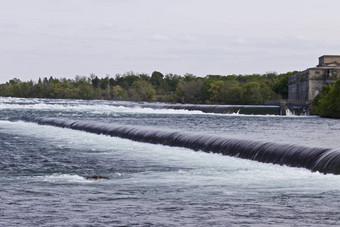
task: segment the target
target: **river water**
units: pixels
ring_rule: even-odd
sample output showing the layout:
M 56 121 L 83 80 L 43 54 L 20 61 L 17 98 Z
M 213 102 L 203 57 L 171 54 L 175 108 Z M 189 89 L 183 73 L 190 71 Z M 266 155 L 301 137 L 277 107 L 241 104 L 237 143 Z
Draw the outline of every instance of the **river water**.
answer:
M 41 117 L 77 120 L 137 127 L 142 129 L 175 130 L 189 134 L 216 135 L 231 138 L 291 145 L 336 149 L 340 149 L 340 121 L 312 116 L 288 116 L 225 114 L 204 113 L 198 110 L 170 109 L 152 108 L 152 104 L 145 107 L 136 103 L 124 102 L 6 98 L 0 97 L 0 226 L 153 226 L 232 226 L 236 225 L 253 226 L 283 225 L 308 226 L 319 226 L 340 225 L 340 175 L 323 174 L 305 169 L 264 163 L 184 148 L 137 142 L 120 138 L 28 122 L 23 119 Z M 86 178 L 95 175 L 106 176 L 108 180 L 95 180 Z

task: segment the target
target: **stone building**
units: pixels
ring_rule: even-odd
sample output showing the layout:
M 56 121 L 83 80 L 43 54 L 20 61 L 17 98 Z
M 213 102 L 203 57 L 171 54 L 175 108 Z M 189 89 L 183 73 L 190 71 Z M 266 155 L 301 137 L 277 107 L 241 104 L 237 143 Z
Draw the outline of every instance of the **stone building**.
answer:
M 319 94 L 323 86 L 330 83 L 335 80 L 340 79 L 340 55 L 326 55 L 319 57 L 319 64 L 315 67 L 307 69 L 291 76 L 290 76 L 288 84 L 288 96 L 289 102 L 303 103 L 307 104 L 313 100 L 317 94 Z

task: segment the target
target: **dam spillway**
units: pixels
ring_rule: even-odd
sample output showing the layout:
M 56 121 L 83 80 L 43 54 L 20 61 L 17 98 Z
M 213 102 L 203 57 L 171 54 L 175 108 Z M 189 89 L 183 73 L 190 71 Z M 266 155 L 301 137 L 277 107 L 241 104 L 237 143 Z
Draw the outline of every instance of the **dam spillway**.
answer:
M 234 114 L 259 115 L 280 115 L 280 106 L 272 105 L 214 105 L 182 104 L 156 104 L 142 103 L 144 104 L 139 104 L 142 108 L 163 109 L 185 110 L 194 111 L 200 111 L 204 113 L 229 114 Z
M 307 147 L 290 144 L 279 144 L 271 142 L 264 142 L 223 137 L 221 136 L 196 134 L 186 132 L 162 130 L 150 128 L 143 128 L 131 126 L 99 123 L 94 121 L 83 121 L 59 118 L 44 118 L 46 117 L 30 118 L 27 117 L 22 119 L 25 121 L 37 123 L 41 125 L 47 125 L 100 134 L 129 139 L 134 141 L 178 147 L 182 147 L 192 149 L 196 151 L 200 151 L 216 153 L 246 159 L 255 160 L 264 163 L 270 163 L 295 167 L 299 167 L 324 173 L 340 174 L 340 151 L 336 149 Z

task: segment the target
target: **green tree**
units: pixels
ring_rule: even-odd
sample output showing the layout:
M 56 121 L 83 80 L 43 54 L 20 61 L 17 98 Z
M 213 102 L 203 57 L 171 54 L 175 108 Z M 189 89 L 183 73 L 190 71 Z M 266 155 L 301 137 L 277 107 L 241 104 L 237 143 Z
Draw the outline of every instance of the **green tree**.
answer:
M 175 92 L 178 85 L 182 79 L 182 77 L 178 75 L 174 74 L 167 74 L 164 79 L 164 81 L 167 85 L 169 92 Z
M 192 103 L 201 103 L 202 101 L 201 96 L 202 92 L 203 82 L 202 80 L 194 79 L 192 80 L 187 81 L 189 82 L 184 82 L 184 81 L 178 85 L 177 94 L 178 97 L 181 102 Z
M 154 71 L 151 76 L 144 74 L 137 74 L 132 72 L 128 72 L 122 75 L 116 74 L 115 79 L 108 76 L 99 79 L 95 74 L 91 74 L 90 77 L 76 76 L 74 80 L 70 79 L 58 79 L 51 77 L 39 78 L 38 83 L 28 82 L 23 82 L 16 78 L 0 86 L 0 95 L 4 96 L 25 97 L 58 98 L 102 99 L 137 100 L 154 101 L 156 97 L 157 101 L 174 102 L 192 103 L 241 104 L 260 104 L 265 100 L 278 98 L 277 94 L 272 91 L 273 90 L 285 97 L 288 77 L 291 73 L 277 75 L 276 73 L 269 73 L 262 75 L 257 74 L 247 75 L 230 75 L 226 76 L 218 75 L 207 75 L 205 78 L 197 77 L 192 74 L 186 74 L 183 76 L 172 74 L 168 74 L 165 76 L 159 72 Z M 152 95 L 156 92 L 156 96 Z
M 313 101 L 313 105 L 316 106 L 316 113 L 321 116 L 324 117 L 340 118 L 340 79 L 335 82 L 334 82 L 330 85 L 325 85 L 322 90 L 320 94 L 316 96 L 316 97 Z
M 158 88 L 162 85 L 163 81 L 163 79 L 164 75 L 162 73 L 155 71 L 154 71 L 151 76 L 150 81 L 153 86 L 157 89 Z
M 83 82 L 78 85 L 78 90 L 79 88 L 78 93 L 80 98 L 83 99 L 92 99 L 94 95 L 94 91 L 92 87 L 89 83 Z
M 94 88 L 98 88 L 99 84 L 99 80 L 100 81 L 98 77 L 94 74 L 91 74 L 91 79 L 92 77 L 91 81 Z
M 156 92 L 150 82 L 143 80 L 139 80 L 135 81 L 132 87 L 129 91 L 130 91 L 130 97 L 133 99 L 131 100 L 140 101 L 154 101 L 155 99 Z
M 259 83 L 255 82 L 249 82 L 243 85 L 243 103 L 246 104 L 261 104 L 263 103 L 263 99 L 261 95 L 261 88 Z
M 226 93 L 226 103 L 229 104 L 241 104 L 241 103 L 243 99 L 243 91 L 241 86 L 237 85 L 236 85 L 229 88 Z
M 283 74 L 278 75 L 278 77 L 279 79 L 271 86 L 273 91 L 278 94 L 284 99 L 288 99 L 288 87 L 289 77 L 294 74 L 299 73 L 296 71 L 292 71 L 294 72 L 290 72 Z M 273 77 L 272 80 L 273 81 L 274 81 Z
M 210 92 L 209 99 L 209 103 L 221 103 L 224 97 L 225 83 L 221 80 L 217 80 L 219 81 L 215 81 L 211 83 L 210 84 L 210 88 L 208 90 L 209 94 Z
M 115 83 L 125 89 L 127 89 L 131 88 L 135 81 L 137 81 L 141 79 L 132 72 L 130 72 L 120 76 L 122 75 L 116 75 L 116 79 L 117 83 Z
M 127 98 L 127 96 L 126 92 L 123 88 L 118 85 L 114 86 L 113 85 L 112 92 L 112 96 L 113 96 L 112 98 L 116 100 L 123 100 Z
M 261 92 L 260 92 L 263 99 L 263 101 L 270 100 L 276 100 L 280 99 L 280 95 L 274 92 L 267 84 L 268 83 L 261 83 L 260 88 L 261 86 Z

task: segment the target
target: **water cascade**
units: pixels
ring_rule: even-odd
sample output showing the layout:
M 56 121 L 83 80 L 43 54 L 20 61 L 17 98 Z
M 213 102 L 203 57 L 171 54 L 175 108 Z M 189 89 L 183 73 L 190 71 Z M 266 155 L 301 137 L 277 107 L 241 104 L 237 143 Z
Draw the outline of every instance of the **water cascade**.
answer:
M 91 121 L 84 121 L 56 118 L 42 118 L 24 118 L 23 120 L 37 123 L 43 125 L 48 125 L 84 131 L 92 133 L 100 134 L 129 139 L 135 141 L 179 147 L 183 147 L 199 151 L 210 152 L 247 159 L 254 160 L 265 163 L 270 163 L 295 167 L 300 167 L 308 169 L 312 171 L 318 171 L 322 173 L 327 173 L 340 174 L 340 150 L 324 148 L 314 148 L 288 144 L 278 144 L 271 142 L 263 142 L 222 137 L 220 136 L 196 134 L 186 132 L 162 130 L 150 128 L 144 128 L 132 126 L 110 124 Z
M 205 113 L 209 113 L 230 114 L 236 114 L 259 115 L 280 115 L 280 106 L 258 105 L 214 105 L 180 104 L 150 104 L 146 103 L 144 104 L 139 104 L 142 108 L 165 109 L 185 110 L 196 111 L 201 111 Z
M 288 104 L 287 106 L 286 104 L 286 115 L 289 116 L 293 115 L 300 116 L 308 116 L 309 114 L 309 109 L 307 105 Z

